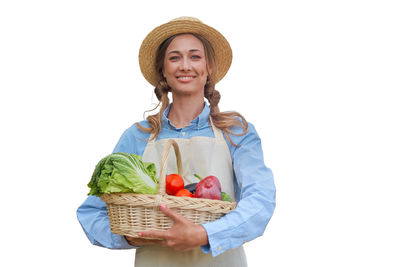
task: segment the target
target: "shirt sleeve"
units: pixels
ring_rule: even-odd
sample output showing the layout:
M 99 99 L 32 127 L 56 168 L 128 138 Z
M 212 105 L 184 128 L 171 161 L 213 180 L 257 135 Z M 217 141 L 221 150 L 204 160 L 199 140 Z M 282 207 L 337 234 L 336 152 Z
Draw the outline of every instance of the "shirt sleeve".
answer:
M 94 245 L 100 246 L 112 249 L 122 249 L 137 248 L 128 244 L 124 236 L 113 234 L 110 229 L 110 224 L 106 208 L 106 204 L 99 197 L 93 196 L 88 196 L 84 202 L 77 210 L 77 217 L 84 231 L 90 242 Z M 140 155 L 142 154 L 147 140 L 145 137 L 140 139 L 137 138 L 137 127 L 133 126 L 125 130 L 114 149 L 113 152 L 121 152 L 132 153 Z
M 226 251 L 237 247 L 260 236 L 264 233 L 266 227 L 273 214 L 275 207 L 275 195 L 276 191 L 272 173 L 270 169 L 265 166 L 263 156 L 261 141 L 253 125 L 249 124 L 248 133 L 240 137 L 232 138 L 235 143 L 241 147 L 231 148 L 231 152 L 236 182 L 238 191 L 236 195 L 238 204 L 235 210 L 218 220 L 203 225 L 207 232 L 209 241 L 208 245 L 201 247 L 204 253 L 211 253 L 214 257 Z
M 107 215 L 106 206 L 104 202 L 98 197 L 94 196 L 89 196 L 82 205 L 78 208 L 77 212 L 77 216 L 80 223 L 86 235 L 90 242 L 94 245 L 100 246 L 112 249 L 124 249 L 135 248 L 128 244 L 125 237 L 111 233 L 109 220 Z

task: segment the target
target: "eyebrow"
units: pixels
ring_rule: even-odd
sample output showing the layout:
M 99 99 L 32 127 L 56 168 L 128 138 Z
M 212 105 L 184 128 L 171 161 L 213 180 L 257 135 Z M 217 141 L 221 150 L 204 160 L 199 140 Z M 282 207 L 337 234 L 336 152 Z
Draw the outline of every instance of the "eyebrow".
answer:
M 175 53 L 181 54 L 181 52 L 177 50 L 173 50 L 169 52 L 168 53 L 168 54 Z M 189 52 L 198 52 L 201 50 L 197 49 L 190 49 Z

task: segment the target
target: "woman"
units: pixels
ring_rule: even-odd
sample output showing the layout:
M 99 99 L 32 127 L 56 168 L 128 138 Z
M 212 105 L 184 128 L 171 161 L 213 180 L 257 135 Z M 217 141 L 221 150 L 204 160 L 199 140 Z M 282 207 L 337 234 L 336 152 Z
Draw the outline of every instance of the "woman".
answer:
M 113 152 L 123 152 L 141 155 L 144 162 L 153 162 L 159 166 L 164 145 L 169 138 L 174 138 L 178 143 L 183 159 L 183 173 L 185 184 L 195 182 L 194 173 L 204 176 L 212 174 L 219 177 L 223 191 L 228 193 L 239 203 L 235 210 L 216 221 L 200 225 L 195 224 L 161 204 L 160 209 L 174 220 L 174 224 L 169 231 L 148 231 L 140 233 L 140 237 L 155 237 L 160 239 L 156 240 L 120 236 L 111 233 L 104 203 L 98 197 L 90 196 L 77 210 L 78 218 L 87 236 L 93 244 L 111 248 L 136 248 L 135 266 L 206 266 L 247 266 L 242 244 L 263 234 L 265 228 L 273 213 L 275 206 L 275 187 L 271 171 L 264 164 L 260 139 L 252 124 L 248 124 L 238 112 L 219 112 L 218 105 L 220 94 L 213 86 L 222 79 L 230 67 L 232 57 L 230 45 L 219 32 L 194 18 L 182 17 L 155 28 L 143 41 L 139 55 L 139 62 L 143 75 L 155 88 L 155 93 L 162 106 L 157 114 L 148 116 L 146 120 L 135 124 L 124 132 Z M 168 95 L 169 91 L 173 100 L 170 105 Z M 208 100 L 209 105 L 205 104 L 204 97 Z

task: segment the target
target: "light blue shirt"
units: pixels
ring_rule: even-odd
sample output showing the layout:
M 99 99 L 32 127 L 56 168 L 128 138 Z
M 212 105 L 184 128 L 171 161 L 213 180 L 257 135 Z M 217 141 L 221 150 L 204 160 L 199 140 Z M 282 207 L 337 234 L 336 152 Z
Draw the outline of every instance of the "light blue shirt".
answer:
M 208 235 L 209 244 L 202 247 L 204 253 L 211 253 L 214 257 L 227 250 L 235 248 L 262 235 L 275 209 L 275 186 L 271 170 L 265 166 L 263 156 L 261 141 L 253 125 L 249 123 L 248 132 L 241 136 L 230 135 L 232 141 L 240 147 L 234 146 L 226 139 L 233 163 L 235 197 L 238 204 L 236 209 L 220 219 L 203 225 Z M 111 233 L 105 204 L 99 197 L 89 196 L 86 200 L 77 210 L 78 219 L 85 233 L 92 244 L 113 249 L 120 249 L 135 248 L 127 243 L 126 239 L 122 236 Z M 190 138 L 196 136 L 214 137 L 214 134 L 208 123 L 210 111 L 209 106 L 205 105 L 202 113 L 187 126 L 183 128 L 176 128 L 167 117 L 170 107 L 167 108 L 163 115 L 162 129 L 157 139 L 174 138 Z M 123 133 L 113 152 L 123 152 L 135 154 L 142 156 L 148 141 L 150 134 L 142 131 L 134 124 Z M 242 133 L 242 127 L 236 126 L 231 129 L 235 133 Z M 148 127 L 147 121 L 141 121 L 141 125 Z

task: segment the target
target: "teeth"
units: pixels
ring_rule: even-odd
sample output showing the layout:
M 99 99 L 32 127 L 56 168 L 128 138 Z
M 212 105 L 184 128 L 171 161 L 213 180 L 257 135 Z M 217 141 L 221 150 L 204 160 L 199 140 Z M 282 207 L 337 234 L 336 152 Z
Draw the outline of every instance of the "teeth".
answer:
M 186 76 L 184 77 L 178 77 L 178 79 L 187 80 L 194 78 L 191 76 Z

